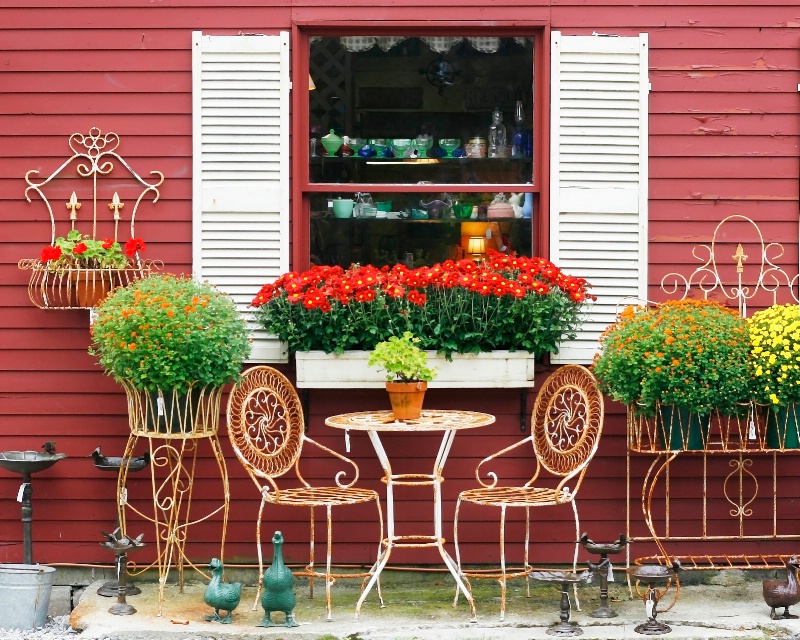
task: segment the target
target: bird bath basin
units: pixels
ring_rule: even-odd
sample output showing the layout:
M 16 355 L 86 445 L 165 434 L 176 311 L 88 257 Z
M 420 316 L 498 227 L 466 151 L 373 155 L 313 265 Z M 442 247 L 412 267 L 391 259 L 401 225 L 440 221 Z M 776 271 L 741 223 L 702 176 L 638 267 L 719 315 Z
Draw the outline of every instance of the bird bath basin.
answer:
M 24 476 L 42 471 L 50 467 L 60 460 L 66 458 L 66 454 L 61 453 L 55 454 L 33 451 L 7 451 L 5 452 L 0 452 L 0 468 L 20 474 Z
M 49 468 L 57 462 L 67 457 L 64 453 L 55 453 L 31 451 L 12 451 L 0 452 L 0 468 L 22 475 L 23 481 L 17 499 L 22 505 L 23 544 L 24 564 L 29 565 L 33 564 L 32 557 L 32 537 L 31 533 L 32 511 L 32 499 L 31 475 Z
M 647 621 L 634 627 L 634 631 L 644 635 L 659 635 L 671 632 L 671 627 L 657 620 L 658 606 L 659 602 L 669 588 L 672 581 L 677 579 L 677 570 L 681 566 L 676 562 L 672 567 L 660 565 L 643 565 L 630 567 L 626 570 L 630 578 L 647 583 L 648 587 L 645 593 L 640 592 L 637 583 L 636 590 L 637 594 L 643 599 L 646 609 Z M 657 587 L 661 583 L 666 583 L 666 587 L 662 591 Z

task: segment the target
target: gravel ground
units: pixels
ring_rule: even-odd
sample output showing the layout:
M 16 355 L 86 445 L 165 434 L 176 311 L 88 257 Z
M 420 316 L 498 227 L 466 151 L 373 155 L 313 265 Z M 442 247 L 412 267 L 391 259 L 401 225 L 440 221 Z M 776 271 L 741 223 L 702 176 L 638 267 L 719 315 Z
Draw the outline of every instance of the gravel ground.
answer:
M 77 632 L 70 627 L 70 615 L 54 616 L 48 619 L 44 627 L 28 630 L 14 630 L 0 629 L 0 640 L 53 640 L 57 639 L 77 636 Z

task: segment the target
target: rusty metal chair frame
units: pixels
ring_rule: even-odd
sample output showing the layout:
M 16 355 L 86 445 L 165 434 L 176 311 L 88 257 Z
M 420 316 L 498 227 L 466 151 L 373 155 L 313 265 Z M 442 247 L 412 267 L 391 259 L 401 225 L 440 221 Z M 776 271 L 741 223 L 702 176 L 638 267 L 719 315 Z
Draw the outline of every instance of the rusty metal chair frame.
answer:
M 331 587 L 338 578 L 363 578 L 362 591 L 370 572 L 332 574 L 332 507 L 375 502 L 380 524 L 380 541 L 384 536 L 383 513 L 377 491 L 354 486 L 359 478 L 359 470 L 355 462 L 306 436 L 302 406 L 296 391 L 288 379 L 275 369 L 267 366 L 257 366 L 246 371 L 242 380 L 230 394 L 227 409 L 229 437 L 235 453 L 261 494 L 256 531 L 259 566 L 259 580 L 253 611 L 258 608 L 264 567 L 261 540 L 261 525 L 264 508 L 267 503 L 280 506 L 307 507 L 310 511 L 310 539 L 309 564 L 294 574 L 309 578 L 309 597 L 313 597 L 314 578 L 325 578 L 328 621 L 332 619 Z M 344 463 L 348 469 L 338 471 L 330 486 L 314 486 L 305 479 L 300 468 L 302 447 L 306 444 L 313 445 Z M 314 508 L 325 507 L 327 526 L 327 552 L 324 572 L 315 567 L 315 525 Z M 278 482 L 293 471 L 298 485 L 282 489 Z M 378 596 L 383 606 L 382 595 L 378 584 Z M 381 550 L 379 541 L 375 553 Z M 348 483 L 343 480 L 353 477 Z
M 557 370 L 548 377 L 537 395 L 531 418 L 531 433 L 528 437 L 485 458 L 478 464 L 475 475 L 480 487 L 461 492 L 457 501 L 454 519 L 454 542 L 459 573 L 466 578 L 497 578 L 501 588 L 500 619 L 504 621 L 507 583 L 508 578 L 526 578 L 526 590 L 529 594 L 528 577 L 534 569 L 529 563 L 530 523 L 530 508 L 571 504 L 575 521 L 575 550 L 572 569 L 576 570 L 580 532 L 580 522 L 575 498 L 582 483 L 589 463 L 597 450 L 602 431 L 604 415 L 603 399 L 593 375 L 587 368 L 577 365 L 567 365 Z M 500 570 L 465 570 L 461 563 L 458 532 L 459 511 L 463 502 L 500 508 Z M 536 460 L 536 468 L 532 477 L 521 486 L 502 485 L 497 469 L 501 468 L 503 456 L 528 443 L 532 444 Z M 506 566 L 505 547 L 505 524 L 507 508 L 525 508 L 525 531 L 523 566 L 510 568 Z

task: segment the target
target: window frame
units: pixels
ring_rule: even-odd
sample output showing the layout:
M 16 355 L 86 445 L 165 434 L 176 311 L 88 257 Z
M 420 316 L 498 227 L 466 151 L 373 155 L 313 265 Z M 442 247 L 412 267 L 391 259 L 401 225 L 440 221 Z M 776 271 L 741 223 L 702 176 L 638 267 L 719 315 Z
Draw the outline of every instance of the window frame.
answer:
M 534 151 L 533 184 L 528 190 L 538 195 L 538 213 L 532 223 L 532 255 L 545 255 L 548 249 L 549 225 L 547 220 L 549 208 L 549 74 L 550 27 L 547 21 L 500 21 L 491 25 L 478 21 L 438 21 L 435 26 L 422 26 L 418 23 L 396 21 L 378 22 L 328 21 L 324 22 L 294 22 L 292 32 L 292 61 L 293 77 L 291 133 L 291 246 L 291 261 L 293 270 L 304 270 L 310 267 L 310 194 L 343 190 L 341 185 L 311 182 L 308 152 L 310 141 L 307 116 L 309 107 L 309 62 L 310 38 L 314 36 L 334 37 L 344 35 L 450 35 L 479 36 L 488 34 L 503 37 L 531 37 L 534 42 L 534 66 L 533 99 L 538 107 L 533 110 Z M 429 185 L 413 185 L 384 183 L 370 184 L 368 189 L 373 193 L 399 192 L 486 191 L 509 191 L 507 184 L 456 185 L 445 183 L 436 183 Z

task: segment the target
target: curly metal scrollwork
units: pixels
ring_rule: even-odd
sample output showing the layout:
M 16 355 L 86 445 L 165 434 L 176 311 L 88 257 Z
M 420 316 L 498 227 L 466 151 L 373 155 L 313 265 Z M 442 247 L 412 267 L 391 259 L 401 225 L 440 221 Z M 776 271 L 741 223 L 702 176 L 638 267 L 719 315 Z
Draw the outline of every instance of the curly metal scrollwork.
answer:
M 745 216 L 736 214 L 724 218 L 715 228 L 710 244 L 698 244 L 692 250 L 692 254 L 701 264 L 687 277 L 680 273 L 669 273 L 662 278 L 661 287 L 663 292 L 672 295 L 682 290 L 681 299 L 688 297 L 692 288 L 699 290 L 705 299 L 717 290 L 726 300 L 736 301 L 740 315 L 745 316 L 747 304 L 761 291 L 767 293 L 772 299 L 773 304 L 777 302 L 779 289 L 785 287 L 795 302 L 800 302 L 798 288 L 800 284 L 800 274 L 790 279 L 787 273 L 774 263 L 785 254 L 783 246 L 778 243 L 765 243 L 762 233 L 754 221 Z M 749 223 L 755 230 L 755 238 L 750 244 L 759 254 L 752 257 L 753 249 L 746 253 L 742 243 L 738 244 L 734 253 L 730 256 L 735 267 L 736 283 L 727 287 L 720 273 L 720 266 L 718 251 L 719 245 L 725 243 L 726 234 L 722 232 L 723 225 L 735 221 Z M 749 258 L 755 258 L 750 274 L 745 275 L 745 264 Z
M 533 413 L 533 445 L 538 459 L 551 473 L 567 476 L 582 468 L 591 458 L 597 447 L 602 427 L 603 412 L 602 397 L 597 388 L 593 375 L 585 368 L 573 365 L 563 367 L 548 378 L 538 395 Z M 541 424 L 545 428 L 537 428 Z
M 286 472 L 300 455 L 304 425 L 302 409 L 296 393 L 288 380 L 278 372 L 262 366 L 247 372 L 239 386 L 230 395 L 228 412 L 229 420 L 228 431 L 231 442 L 239 457 L 259 473 L 265 476 L 279 476 Z

